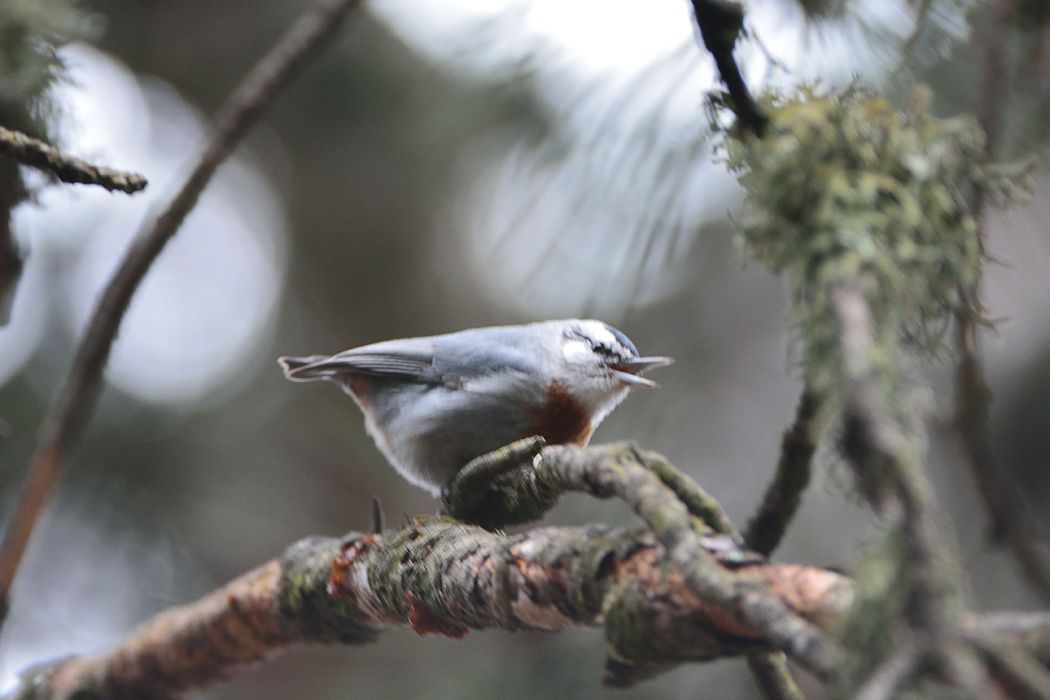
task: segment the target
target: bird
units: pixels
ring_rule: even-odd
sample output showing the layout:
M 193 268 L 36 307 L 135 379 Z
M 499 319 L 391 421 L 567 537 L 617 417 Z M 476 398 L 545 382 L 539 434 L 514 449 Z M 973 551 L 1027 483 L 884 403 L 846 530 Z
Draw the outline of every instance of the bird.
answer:
M 595 429 L 634 387 L 655 388 L 658 384 L 640 375 L 646 371 L 673 363 L 673 358 L 664 356 L 641 357 L 633 342 L 621 331 L 599 320 L 568 319 L 469 329 L 441 335 L 388 340 L 346 350 L 333 355 L 283 356 L 277 359 L 287 379 L 298 382 L 331 381 L 352 397 L 364 414 L 366 429 L 388 461 L 405 479 L 437 496 L 461 468 L 475 458 L 517 440 L 537 435 L 550 444 L 587 445 Z

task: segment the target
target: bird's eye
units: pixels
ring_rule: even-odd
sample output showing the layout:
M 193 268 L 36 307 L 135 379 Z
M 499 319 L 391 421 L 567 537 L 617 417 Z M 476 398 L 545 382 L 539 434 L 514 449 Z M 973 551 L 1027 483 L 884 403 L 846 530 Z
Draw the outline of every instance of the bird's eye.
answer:
M 595 353 L 605 357 L 616 357 L 618 354 L 611 346 L 605 343 L 597 342 L 592 343 L 592 349 Z

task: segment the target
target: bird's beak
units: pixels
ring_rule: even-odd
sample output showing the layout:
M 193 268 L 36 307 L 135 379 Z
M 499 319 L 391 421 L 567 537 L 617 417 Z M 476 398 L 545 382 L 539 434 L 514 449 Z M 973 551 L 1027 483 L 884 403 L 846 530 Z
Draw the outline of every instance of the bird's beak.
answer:
M 640 375 L 648 370 L 673 364 L 674 359 L 670 357 L 640 357 L 617 362 L 610 365 L 617 377 L 621 382 L 630 386 L 637 386 L 656 389 L 659 385 L 655 382 Z

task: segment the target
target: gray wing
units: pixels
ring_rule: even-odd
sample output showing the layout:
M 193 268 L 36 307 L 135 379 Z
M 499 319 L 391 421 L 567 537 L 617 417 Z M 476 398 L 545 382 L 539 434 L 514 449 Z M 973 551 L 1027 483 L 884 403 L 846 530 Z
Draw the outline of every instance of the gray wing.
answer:
M 296 381 L 310 381 L 357 374 L 398 379 L 408 382 L 457 387 L 472 379 L 502 371 L 526 372 L 534 366 L 535 358 L 530 358 L 531 347 L 514 342 L 512 338 L 477 336 L 472 330 L 451 335 L 385 341 L 345 351 L 332 356 L 280 357 L 279 361 L 287 378 Z
M 331 356 L 281 357 L 278 361 L 281 365 L 287 378 L 296 381 L 310 381 L 356 374 L 395 378 L 424 383 L 433 383 L 440 380 L 434 374 L 434 344 L 424 339 L 407 339 L 384 342 L 347 350 Z

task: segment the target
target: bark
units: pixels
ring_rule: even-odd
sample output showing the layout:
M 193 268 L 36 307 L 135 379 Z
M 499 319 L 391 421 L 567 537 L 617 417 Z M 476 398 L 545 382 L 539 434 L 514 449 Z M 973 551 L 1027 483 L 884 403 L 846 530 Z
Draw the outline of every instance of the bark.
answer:
M 737 623 L 731 613 L 697 596 L 652 533 L 601 526 L 578 528 L 541 528 L 508 537 L 446 518 L 429 517 L 381 535 L 353 533 L 341 538 L 311 538 L 292 545 L 283 555 L 193 603 L 160 613 L 107 654 L 69 659 L 31 670 L 11 699 L 174 697 L 216 683 L 295 644 L 308 642 L 358 644 L 372 641 L 386 627 L 408 626 L 418 634 L 457 637 L 485 628 L 557 630 L 578 626 L 603 626 L 609 649 L 606 681 L 612 684 L 630 683 L 677 663 L 737 655 L 771 648 L 759 632 Z M 727 576 L 762 586 L 798 616 L 823 627 L 838 619 L 853 599 L 853 584 L 832 571 L 791 564 L 743 563 L 712 550 Z

